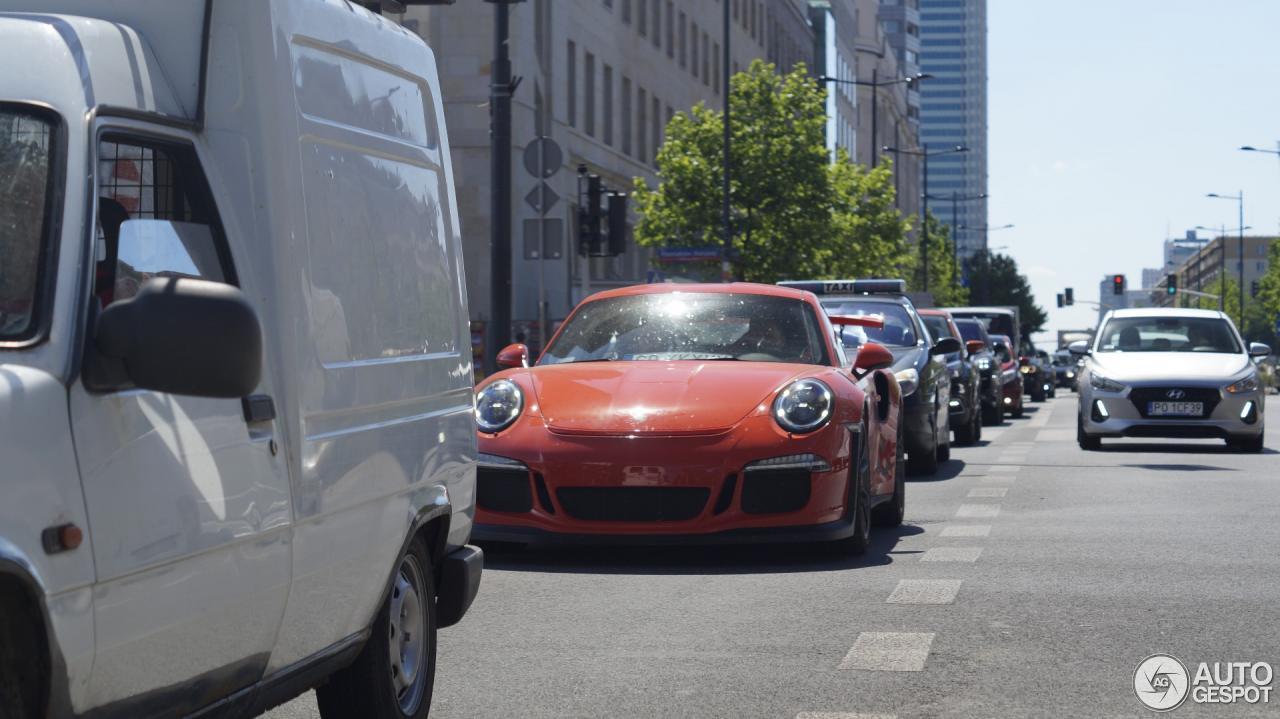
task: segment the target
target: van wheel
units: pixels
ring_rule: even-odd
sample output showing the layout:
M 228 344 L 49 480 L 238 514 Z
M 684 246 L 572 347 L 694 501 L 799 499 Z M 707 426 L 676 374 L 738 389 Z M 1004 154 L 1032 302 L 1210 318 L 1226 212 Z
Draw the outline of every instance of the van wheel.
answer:
M 436 658 L 437 612 L 432 574 L 428 551 L 421 538 L 415 538 L 400 561 L 387 600 L 374 621 L 371 637 L 353 664 L 335 674 L 316 692 L 321 718 L 330 719 L 358 716 L 382 719 L 425 718 L 428 714 L 433 689 Z

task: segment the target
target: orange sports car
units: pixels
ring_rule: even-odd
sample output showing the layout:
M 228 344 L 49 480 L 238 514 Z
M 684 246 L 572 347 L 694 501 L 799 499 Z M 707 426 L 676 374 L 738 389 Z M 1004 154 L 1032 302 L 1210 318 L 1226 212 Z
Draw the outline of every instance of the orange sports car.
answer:
M 477 385 L 476 405 L 479 457 L 475 538 L 519 543 L 562 542 L 666 544 L 839 540 L 853 554 L 867 550 L 871 525 L 894 526 L 902 521 L 905 503 L 900 388 L 891 370 L 892 354 L 879 344 L 867 343 L 850 359 L 835 338 L 832 324 L 877 326 L 881 317 L 828 317 L 813 294 L 779 286 L 740 284 L 650 284 L 597 293 L 580 304 L 566 320 L 533 367 L 523 344 L 506 347 L 498 356 L 503 370 Z

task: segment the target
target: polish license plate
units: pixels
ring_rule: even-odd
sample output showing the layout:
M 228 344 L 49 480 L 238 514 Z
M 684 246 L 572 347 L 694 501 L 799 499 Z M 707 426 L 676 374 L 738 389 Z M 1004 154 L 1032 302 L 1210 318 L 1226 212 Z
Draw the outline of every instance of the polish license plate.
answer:
M 1148 403 L 1148 415 L 1153 416 L 1203 416 L 1203 402 L 1170 401 L 1158 401 Z

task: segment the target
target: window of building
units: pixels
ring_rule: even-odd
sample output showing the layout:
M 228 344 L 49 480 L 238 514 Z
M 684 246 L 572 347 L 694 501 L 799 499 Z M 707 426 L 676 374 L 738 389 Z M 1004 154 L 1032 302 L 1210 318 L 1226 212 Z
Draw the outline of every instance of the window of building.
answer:
M 647 0 L 637 0 L 637 32 L 642 37 L 647 36 L 648 14 Z
M 631 13 L 631 0 L 620 0 L 621 4 L 621 19 L 624 24 L 630 24 L 632 20 Z
M 637 87 L 637 114 L 636 141 L 637 157 L 640 161 L 645 163 L 649 162 L 647 135 L 647 107 L 648 101 L 646 91 L 641 87 Z
M 901 21 L 897 20 L 889 20 L 882 23 L 886 33 L 893 34 L 901 33 L 903 25 Z
M 576 108 L 577 92 L 576 69 L 576 44 L 572 41 L 568 41 L 566 57 L 566 122 L 571 127 L 576 127 Z
M 602 82 L 602 120 L 603 124 L 602 131 L 602 137 L 605 144 L 612 146 L 613 142 L 613 74 L 611 66 L 606 63 L 603 67 Z
M 693 22 L 691 25 L 691 63 L 690 68 L 691 72 L 696 79 L 698 75 L 699 59 L 699 29 L 697 23 Z
M 631 82 L 629 78 L 624 75 L 621 80 L 621 146 L 624 154 L 631 155 L 632 151 L 632 111 Z
M 584 58 L 584 100 L 583 129 L 590 136 L 595 136 L 595 57 L 588 51 Z
M 652 42 L 655 47 L 661 48 L 661 0 L 652 0 Z
M 679 14 L 678 29 L 679 56 L 678 61 L 681 68 L 687 68 L 687 21 L 685 13 L 682 10 Z
M 609 9 L 611 10 L 613 7 L 613 0 L 603 0 L 604 6 Z
M 656 165 L 657 155 L 661 145 L 661 135 L 663 131 L 663 124 L 660 118 L 661 102 L 656 96 L 651 99 L 651 114 L 652 120 L 650 129 L 651 131 L 651 145 L 653 153 L 653 164 Z
M 712 74 L 713 90 L 718 96 L 721 86 L 721 51 L 718 43 L 713 43 L 713 50 L 712 61 L 713 65 Z
M 702 44 L 702 59 L 701 70 L 703 85 L 710 86 L 710 49 L 709 37 L 707 33 L 703 32 L 701 36 Z
M 666 5 L 666 50 L 669 58 L 674 58 L 675 47 L 674 16 L 674 6 L 672 0 L 667 0 Z

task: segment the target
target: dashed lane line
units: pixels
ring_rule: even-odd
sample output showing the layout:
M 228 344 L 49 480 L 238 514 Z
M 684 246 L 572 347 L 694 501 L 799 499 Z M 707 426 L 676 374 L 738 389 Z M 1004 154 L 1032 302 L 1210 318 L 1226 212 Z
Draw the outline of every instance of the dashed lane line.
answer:
M 985 484 L 998 483 L 1002 484 L 1015 482 L 1018 480 L 1018 476 L 1013 474 L 996 474 L 998 475 L 985 476 L 981 477 L 980 482 Z
M 1006 496 L 1008 488 L 1002 487 L 978 487 L 970 490 L 967 496 L 971 498 L 1002 498 Z
M 924 669 L 935 633 L 885 632 L 862 632 L 839 666 L 843 670 L 918 672 Z
M 999 504 L 961 504 L 955 515 L 956 518 L 993 518 L 999 515 L 1000 509 Z
M 796 715 L 796 719 L 897 719 L 897 715 L 885 714 L 873 714 L 838 712 L 802 712 Z
M 952 604 L 955 600 L 963 580 L 936 579 L 938 580 L 901 580 L 885 602 L 892 604 L 917 604 L 940 605 Z
M 926 550 L 921 556 L 920 562 L 958 562 L 971 563 L 976 562 L 982 552 L 982 547 L 937 547 Z
M 989 536 L 991 529 L 991 525 L 956 525 L 952 524 L 944 527 L 940 533 L 941 537 L 984 537 Z

